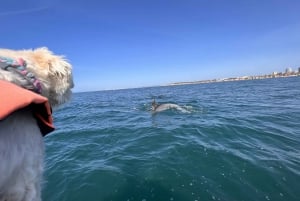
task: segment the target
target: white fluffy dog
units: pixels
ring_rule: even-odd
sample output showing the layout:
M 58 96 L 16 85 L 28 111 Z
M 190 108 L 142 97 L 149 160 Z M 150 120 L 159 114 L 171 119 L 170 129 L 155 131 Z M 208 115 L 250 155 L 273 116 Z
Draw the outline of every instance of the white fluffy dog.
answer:
M 33 115 L 30 106 L 16 111 L 4 119 L 0 120 L 0 201 L 37 201 L 41 200 L 41 182 L 43 170 L 43 163 L 44 145 L 42 133 L 36 119 Z M 0 49 L 0 57 L 9 58 L 13 60 L 17 60 L 21 58 L 26 62 L 26 72 L 32 73 L 39 83 L 39 93 L 44 97 L 48 98 L 49 102 L 52 107 L 58 106 L 69 100 L 73 86 L 72 71 L 71 65 L 61 56 L 55 55 L 46 48 L 40 48 L 33 50 L 23 50 L 17 51 L 5 49 Z M 14 70 L 7 70 L 0 67 L 0 80 L 4 80 L 30 90 L 35 91 L 32 82 L 26 77 Z

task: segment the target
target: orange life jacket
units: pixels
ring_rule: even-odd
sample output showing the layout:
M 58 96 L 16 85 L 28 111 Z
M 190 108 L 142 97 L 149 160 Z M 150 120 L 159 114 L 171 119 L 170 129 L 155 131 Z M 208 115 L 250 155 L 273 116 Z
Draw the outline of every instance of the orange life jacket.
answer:
M 0 121 L 3 120 L 12 113 L 20 109 L 27 107 L 31 107 L 33 112 L 34 117 L 37 119 L 37 122 L 43 136 L 51 132 L 55 129 L 53 125 L 52 113 L 50 105 L 47 98 L 28 90 L 6 81 L 0 80 Z

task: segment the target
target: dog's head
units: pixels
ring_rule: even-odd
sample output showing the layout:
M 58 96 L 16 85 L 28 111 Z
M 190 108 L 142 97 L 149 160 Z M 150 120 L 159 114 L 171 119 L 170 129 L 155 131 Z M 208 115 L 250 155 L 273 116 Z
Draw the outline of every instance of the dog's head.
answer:
M 18 59 L 21 58 L 26 61 L 28 71 L 34 74 L 36 78 L 41 82 L 42 88 L 41 95 L 47 97 L 52 107 L 55 107 L 64 103 L 70 99 L 71 94 L 71 90 L 73 87 L 72 67 L 70 63 L 62 56 L 55 55 L 50 51 L 46 47 L 30 50 L 23 50 L 17 51 L 4 49 L 0 49 L 0 55 L 14 59 Z M 13 73 L 7 72 L 2 72 L 1 78 L 19 85 L 22 85 L 21 77 Z
M 50 51 L 46 48 L 38 48 L 28 53 L 28 57 L 26 60 L 27 64 L 27 68 L 35 74 L 37 78 L 42 84 L 42 95 L 48 98 L 51 105 L 54 107 L 64 103 L 69 99 L 71 94 L 71 90 L 74 86 L 73 81 L 71 64 L 67 62 L 67 61 L 63 56 L 59 56 L 55 55 Z

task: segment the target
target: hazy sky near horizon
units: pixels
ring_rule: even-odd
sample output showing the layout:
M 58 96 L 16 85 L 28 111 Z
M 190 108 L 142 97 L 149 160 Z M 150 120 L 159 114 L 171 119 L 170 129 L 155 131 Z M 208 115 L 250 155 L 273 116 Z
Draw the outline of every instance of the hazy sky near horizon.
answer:
M 45 46 L 57 54 L 64 54 L 72 64 L 74 71 L 75 91 L 89 91 L 163 85 L 174 82 L 193 81 L 199 80 L 271 73 L 275 71 L 283 71 L 288 67 L 295 69 L 300 66 L 300 0 L 105 0 L 6 0 L 1 2 L 0 13 L 1 28 L 0 33 L 1 48 L 24 49 Z

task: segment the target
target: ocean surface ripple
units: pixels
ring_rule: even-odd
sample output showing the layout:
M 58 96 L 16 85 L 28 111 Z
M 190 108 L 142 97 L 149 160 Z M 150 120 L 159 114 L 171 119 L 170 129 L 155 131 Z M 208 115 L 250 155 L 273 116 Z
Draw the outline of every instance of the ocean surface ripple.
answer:
M 300 196 L 300 77 L 284 78 L 193 85 L 171 86 L 95 92 L 75 93 L 71 101 L 54 112 L 56 131 L 45 138 L 46 144 L 46 154 L 43 190 L 43 200 L 50 201 L 184 201 L 217 200 L 239 201 L 264 200 L 281 200 L 298 201 Z M 150 110 L 153 97 L 157 102 L 177 104 L 189 112 L 173 109 L 153 114 Z

